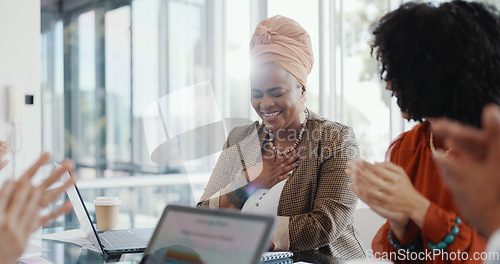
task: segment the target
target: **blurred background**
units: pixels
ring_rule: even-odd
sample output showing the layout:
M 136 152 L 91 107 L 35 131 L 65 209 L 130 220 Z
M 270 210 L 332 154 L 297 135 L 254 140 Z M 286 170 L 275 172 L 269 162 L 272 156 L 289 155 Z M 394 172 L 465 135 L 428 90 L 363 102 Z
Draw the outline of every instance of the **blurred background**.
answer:
M 253 30 L 259 21 L 277 14 L 287 16 L 299 22 L 310 34 L 314 47 L 315 63 L 308 80 L 307 105 L 309 109 L 330 119 L 353 127 L 360 145 L 362 158 L 372 161 L 384 161 L 386 148 L 396 136 L 415 125 L 402 119 L 398 108 L 380 79 L 378 65 L 371 54 L 372 24 L 385 13 L 398 7 L 403 1 L 397 0 L 41 0 L 40 78 L 41 84 L 41 149 L 51 151 L 55 160 L 72 159 L 75 163 L 81 192 L 92 212 L 92 202 L 95 196 L 120 196 L 123 202 L 120 212 L 120 227 L 154 226 L 166 204 L 195 205 L 208 179 L 218 152 L 208 153 L 213 135 L 207 134 L 205 140 L 193 139 L 193 149 L 207 157 L 188 161 L 173 160 L 159 164 L 152 162 L 146 141 L 148 137 L 168 138 L 167 131 L 144 131 L 144 111 L 161 98 L 180 89 L 209 81 L 217 107 L 217 113 L 225 122 L 226 131 L 238 124 L 258 119 L 250 104 L 248 47 Z M 176 108 L 170 106 L 168 114 L 181 127 L 184 115 L 193 108 L 182 108 L 191 98 L 180 97 Z M 77 222 L 74 215 L 61 216 L 53 225 L 73 226 Z M 499 0 L 486 1 L 500 6 Z

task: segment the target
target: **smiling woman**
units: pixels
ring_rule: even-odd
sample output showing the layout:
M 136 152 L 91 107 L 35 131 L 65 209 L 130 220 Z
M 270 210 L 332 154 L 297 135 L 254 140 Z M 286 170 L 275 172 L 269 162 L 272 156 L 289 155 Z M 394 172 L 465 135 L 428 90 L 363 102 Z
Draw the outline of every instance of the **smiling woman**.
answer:
M 353 212 L 357 203 L 356 196 L 348 189 L 349 179 L 345 172 L 348 161 L 357 159 L 359 155 L 358 146 L 352 129 L 339 123 L 329 121 L 308 110 L 305 104 L 307 77 L 313 65 L 312 45 L 308 34 L 297 22 L 282 16 L 276 16 L 263 21 L 258 25 L 252 38 L 250 51 L 252 63 L 250 80 L 252 106 L 262 121 L 233 129 L 229 136 L 198 206 L 233 208 L 244 211 L 276 215 L 278 223 L 269 249 L 294 251 L 297 260 L 320 262 L 330 262 L 334 260 L 363 258 L 364 254 L 357 232 L 353 225 Z
M 253 69 L 251 77 L 252 93 L 251 103 L 256 112 L 267 124 L 267 128 L 277 133 L 280 130 L 288 130 L 291 134 L 295 130 L 300 129 L 301 124 L 300 120 L 305 118 L 296 119 L 295 117 L 299 117 L 304 110 L 304 106 L 300 103 L 305 94 L 305 90 L 292 74 L 272 63 L 267 63 Z

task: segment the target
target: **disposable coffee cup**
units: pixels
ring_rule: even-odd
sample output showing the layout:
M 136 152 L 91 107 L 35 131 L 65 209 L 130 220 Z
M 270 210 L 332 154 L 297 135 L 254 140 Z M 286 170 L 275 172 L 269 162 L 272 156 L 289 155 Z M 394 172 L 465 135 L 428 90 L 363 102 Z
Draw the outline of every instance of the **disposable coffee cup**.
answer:
M 119 197 L 97 197 L 94 201 L 95 209 L 96 213 L 97 227 L 100 230 L 105 230 L 116 229 L 118 222 L 119 208 L 121 201 Z

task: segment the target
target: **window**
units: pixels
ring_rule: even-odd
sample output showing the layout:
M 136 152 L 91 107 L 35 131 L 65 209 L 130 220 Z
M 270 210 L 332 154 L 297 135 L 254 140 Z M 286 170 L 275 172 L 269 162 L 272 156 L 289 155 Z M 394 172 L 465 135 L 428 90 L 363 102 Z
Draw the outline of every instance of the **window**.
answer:
M 341 103 L 344 122 L 353 126 L 360 146 L 361 156 L 372 161 L 383 160 L 387 148 L 391 140 L 390 129 L 390 93 L 385 90 L 385 84 L 380 79 L 376 60 L 370 56 L 370 44 L 373 39 L 371 31 L 371 24 L 385 14 L 389 5 L 387 0 L 370 1 L 359 0 L 357 1 L 345 1 L 342 7 L 343 13 L 341 47 L 340 55 L 341 59 L 341 89 L 344 99 Z

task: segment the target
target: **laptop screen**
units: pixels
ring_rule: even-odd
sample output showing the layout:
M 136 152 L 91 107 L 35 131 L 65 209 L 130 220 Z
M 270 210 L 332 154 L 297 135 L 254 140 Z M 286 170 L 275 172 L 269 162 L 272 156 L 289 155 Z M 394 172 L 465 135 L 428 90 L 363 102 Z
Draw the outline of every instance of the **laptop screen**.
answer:
M 79 192 L 75 184 L 66 189 L 66 193 L 68 197 L 72 204 L 75 213 L 80 223 L 80 227 L 83 231 L 89 240 L 92 244 L 94 246 L 102 253 L 104 252 L 100 243 L 99 239 L 96 234 L 96 231 L 93 225 L 90 217 Z M 70 179 L 70 175 L 67 170 L 61 177 L 62 181 L 66 181 Z M 57 169 L 61 167 L 58 163 L 54 163 Z
M 267 249 L 269 235 L 271 231 L 274 218 L 270 216 L 250 215 L 227 211 L 173 206 L 167 206 L 145 253 L 145 257 L 141 263 L 203 263 L 207 264 L 240 263 L 258 263 L 263 250 Z

